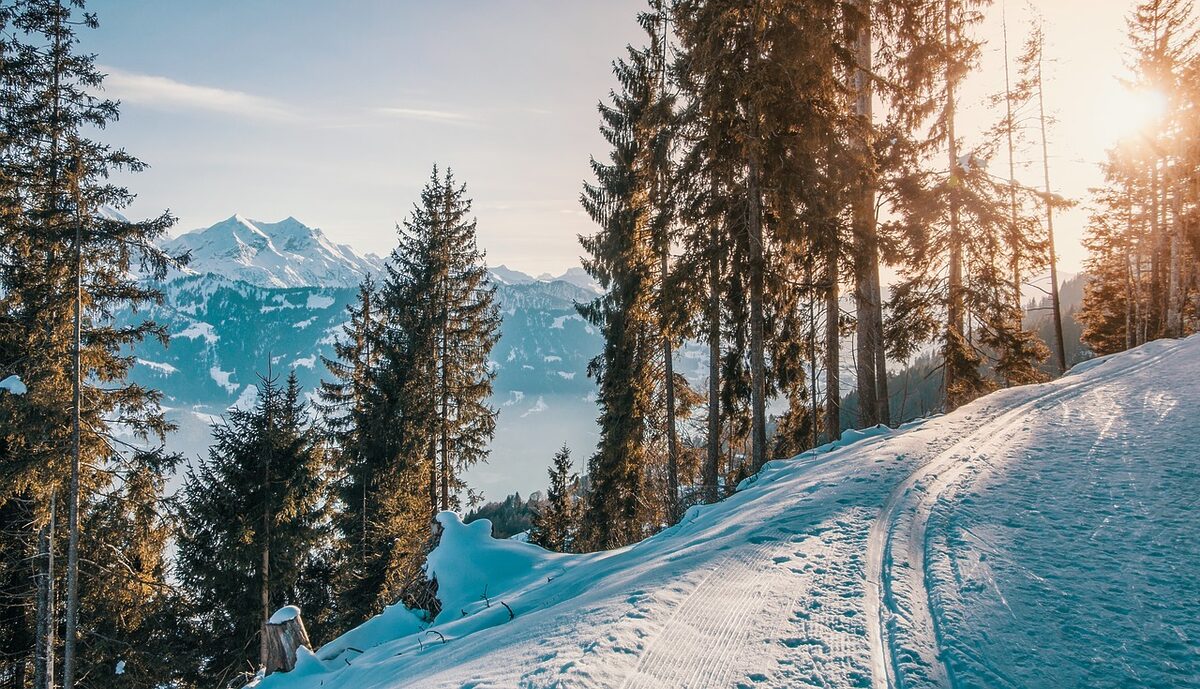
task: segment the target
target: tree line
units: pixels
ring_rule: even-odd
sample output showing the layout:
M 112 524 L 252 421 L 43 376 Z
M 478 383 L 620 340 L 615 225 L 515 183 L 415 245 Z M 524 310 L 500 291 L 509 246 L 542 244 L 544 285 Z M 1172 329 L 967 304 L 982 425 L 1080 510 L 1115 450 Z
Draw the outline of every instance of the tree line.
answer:
M 1132 73 L 1127 86 L 1150 106 L 1159 106 L 1152 119 L 1110 148 L 1104 165 L 1105 185 L 1093 191 L 1092 210 L 1085 241 L 1090 253 L 1086 267 L 1092 278 L 1087 285 L 1080 317 L 1084 324 L 1083 340 L 1097 355 L 1122 351 L 1161 337 L 1181 337 L 1200 330 L 1200 55 L 1196 52 L 1200 39 L 1192 4 L 1183 0 L 1158 0 L 1140 3 L 1127 21 Z
M 614 62 L 615 89 L 598 108 L 609 155 L 594 160 L 580 200 L 597 227 L 581 239 L 585 268 L 604 289 L 578 311 L 603 334 L 603 349 L 588 366 L 597 386 L 599 441 L 580 478 L 565 446 L 549 468 L 549 490 L 531 520 L 530 541 L 560 551 L 622 547 L 678 521 L 690 505 L 720 499 L 771 458 L 789 456 L 840 436 L 843 370 L 853 369 L 860 427 L 894 423 L 888 367 L 933 352 L 948 411 L 997 387 L 1038 381 L 1050 348 L 1025 326 L 1021 291 L 1030 278 L 1050 270 L 1052 308 L 1059 323 L 1052 221 L 1067 202 L 1052 191 L 1043 32 L 1034 25 L 1010 65 L 1005 27 L 1005 80 L 994 87 L 995 126 L 963 136 L 958 94 L 979 61 L 987 0 L 653 0 L 637 19 L 647 38 Z M 118 104 L 97 95 L 103 82 L 93 55 L 79 53 L 77 31 L 99 25 L 82 0 L 6 0 L 0 10 L 0 378 L 19 376 L 27 391 L 0 395 L 0 686 L 227 686 L 254 672 L 263 655 L 263 625 L 275 607 L 299 603 L 315 639 L 326 640 L 396 602 L 437 614 L 436 586 L 421 571 L 435 513 L 475 504 L 462 473 L 486 457 L 498 413 L 489 402 L 500 319 L 464 184 L 437 167 L 401 226 L 384 274 L 364 280 L 314 398 L 265 363 L 256 401 L 217 422 L 207 458 L 189 465 L 163 448 L 169 431 L 159 392 L 128 382 L 132 345 L 167 333 L 151 320 L 121 328 L 113 315 L 162 302 L 154 280 L 188 259 L 156 248 L 173 217 L 131 223 L 116 213 L 133 199 L 110 175 L 144 168 L 138 158 L 95 139 L 118 114 Z M 1181 0 L 1145 0 L 1129 19 L 1139 79 L 1169 96 L 1163 127 L 1111 152 L 1106 187 L 1096 193 L 1085 338 L 1098 354 L 1196 329 L 1197 71 L 1189 6 Z M 673 367 L 684 343 L 700 343 L 708 352 L 707 380 L 690 381 Z M 1013 159 L 1037 156 L 1042 178 L 1020 181 Z M 1053 354 L 1058 372 L 1067 367 L 1059 324 Z M 185 478 L 178 495 L 165 495 L 165 481 L 177 471 Z M 995 156 L 1010 162 L 999 175 L 988 168 Z
M 997 387 L 1041 381 L 1050 347 L 1024 324 L 1023 288 L 1049 270 L 1055 372 L 1066 370 L 1053 236 L 1055 213 L 1071 203 L 1054 192 L 1050 148 L 1052 116 L 1046 101 L 1044 34 L 1037 18 L 1009 50 L 1010 25 L 1003 19 L 1004 79 L 991 84 L 994 125 L 965 135 L 959 121 L 962 86 L 978 67 L 984 43 L 977 33 L 992 4 L 987 0 L 804 1 L 766 0 L 652 0 L 637 19 L 647 38 L 613 63 L 617 86 L 599 106 L 600 130 L 611 151 L 592 161 L 593 179 L 584 184 L 582 203 L 598 230 L 581 238 L 585 268 L 605 290 L 579 311 L 605 335 L 605 348 L 588 369 L 599 385 L 600 446 L 588 460 L 578 547 L 601 548 L 628 544 L 673 523 L 689 504 L 715 501 L 770 458 L 789 456 L 841 436 L 843 376 L 852 370 L 859 428 L 892 423 L 897 391 L 889 390 L 889 366 L 933 352 L 942 384 L 942 408 L 949 411 Z M 707 389 L 697 389 L 673 370 L 673 356 L 685 341 L 707 346 Z M 1032 158 L 1039 163 L 1036 179 L 1020 179 L 1016 160 Z M 1007 160 L 1007 170 L 992 171 L 989 161 Z M 894 276 L 885 290 L 883 269 Z

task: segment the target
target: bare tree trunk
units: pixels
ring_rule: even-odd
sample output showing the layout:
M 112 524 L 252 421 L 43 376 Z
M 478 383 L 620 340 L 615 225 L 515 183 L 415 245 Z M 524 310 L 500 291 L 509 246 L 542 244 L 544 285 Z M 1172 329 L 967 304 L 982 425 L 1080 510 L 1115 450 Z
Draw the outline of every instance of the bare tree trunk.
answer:
M 661 283 L 660 327 L 662 331 L 662 354 L 664 361 L 667 448 L 668 458 L 668 500 L 667 504 L 669 523 L 675 523 L 679 517 L 678 444 L 676 422 L 676 404 L 674 384 L 673 351 L 669 326 L 666 316 L 669 305 L 667 285 L 669 266 L 669 244 L 664 241 L 659 251 Z
M 718 499 L 718 468 L 720 448 L 720 367 L 721 348 L 720 271 L 720 256 L 717 249 L 719 242 L 719 228 L 713 222 L 709 235 L 711 254 L 709 258 L 709 312 L 708 327 L 709 361 L 707 443 L 707 451 L 703 474 L 705 502 L 712 503 Z
M 876 349 L 882 346 L 882 323 L 876 319 L 880 312 L 878 301 L 880 294 L 875 213 L 875 193 L 872 178 L 875 174 L 871 139 L 873 126 L 871 69 L 872 61 L 871 0 L 857 0 L 863 22 L 856 35 L 856 55 L 857 67 L 854 72 L 855 113 L 860 131 L 859 149 L 865 167 L 860 187 L 853 202 L 853 234 L 855 242 L 854 261 L 856 320 L 856 387 L 858 398 L 858 426 L 869 427 L 881 423 Z
M 962 245 L 958 200 L 952 195 L 949 201 L 948 289 L 946 335 L 947 356 L 943 367 L 945 406 L 947 410 L 953 409 L 957 402 L 953 393 L 957 385 L 956 369 L 949 360 L 950 348 L 963 340 Z M 955 100 L 956 78 L 948 73 L 944 109 L 950 180 L 956 181 L 959 171 L 958 156 L 955 126 Z M 946 0 L 944 7 L 945 40 L 948 48 L 952 43 L 952 2 Z
M 270 481 L 274 438 L 273 416 L 274 398 L 266 399 L 264 405 L 266 414 L 265 453 L 262 480 L 263 501 L 261 557 L 260 600 L 262 626 L 260 632 L 260 665 L 266 667 L 269 658 L 270 646 L 267 624 L 271 615 L 270 602 L 270 556 L 271 534 L 271 485 Z M 271 381 L 270 365 L 268 365 L 268 381 Z
M 1012 285 L 1013 304 L 1019 319 L 1023 309 L 1020 268 L 1021 240 L 1018 219 L 1017 181 L 1015 175 L 1015 155 L 1014 132 L 1015 125 L 1013 117 L 1008 38 L 1006 13 L 1002 5 L 1002 28 L 1005 81 L 1006 129 L 1009 175 L 1010 224 L 1009 228 L 1010 262 L 1010 277 Z
M 748 223 L 750 258 L 749 264 L 750 302 L 751 427 L 751 470 L 758 471 L 766 461 L 765 396 L 764 309 L 765 252 L 761 213 L 760 170 L 756 122 L 752 126 L 753 135 L 750 143 L 748 185 L 749 214 Z
M 826 259 L 826 290 L 825 377 L 825 425 L 829 441 L 838 440 L 841 436 L 840 421 L 840 350 L 840 319 L 837 235 L 831 237 Z
M 449 448 L 449 413 L 448 348 L 448 314 L 443 310 L 441 321 L 440 394 L 440 437 L 441 485 L 441 510 L 450 510 L 450 485 L 452 477 Z M 447 290 L 443 289 L 443 298 L 447 298 L 446 294 Z
M 79 604 L 78 595 L 80 474 L 81 462 L 81 390 L 82 382 L 81 359 L 82 297 L 82 217 L 75 219 L 75 292 L 73 322 L 73 358 L 72 447 L 71 470 L 69 496 L 66 613 L 63 660 L 63 689 L 74 689 L 76 659 L 76 642 Z
M 39 553 L 37 591 L 36 647 L 35 652 L 35 689 L 52 689 L 55 685 L 54 675 L 55 667 L 55 603 L 56 599 L 54 562 L 55 558 L 54 541 L 55 537 L 57 494 L 51 494 L 49 519 L 39 532 Z
M 1184 288 L 1182 279 L 1183 271 L 1183 259 L 1182 255 L 1184 242 L 1181 215 L 1181 201 L 1178 186 L 1178 180 L 1174 179 L 1175 175 L 1168 174 L 1164 196 L 1170 195 L 1171 220 L 1170 224 L 1167 303 L 1166 326 L 1167 337 L 1179 337 L 1183 335 Z
M 1042 73 L 1042 60 L 1039 54 L 1037 77 L 1040 127 L 1042 144 L 1045 200 L 1047 224 L 1047 238 L 1050 266 L 1052 310 L 1055 339 L 1055 351 L 1060 375 L 1067 370 L 1057 269 L 1057 259 L 1054 241 L 1053 213 L 1048 155 L 1048 148 L 1046 120 L 1044 104 L 1044 85 Z
M 816 300 L 814 281 L 813 259 L 810 255 L 806 262 L 806 282 L 809 290 L 808 299 L 809 332 L 808 347 L 808 359 L 810 366 L 809 372 L 811 413 L 810 424 L 810 446 L 816 448 L 819 442 L 817 371 Z

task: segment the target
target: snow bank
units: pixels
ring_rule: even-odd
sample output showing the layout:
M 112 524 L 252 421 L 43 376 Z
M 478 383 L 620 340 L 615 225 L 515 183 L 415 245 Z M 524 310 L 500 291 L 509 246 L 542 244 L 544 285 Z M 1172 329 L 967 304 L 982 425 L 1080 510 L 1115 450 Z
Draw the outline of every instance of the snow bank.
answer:
M 422 615 L 406 608 L 401 603 L 386 607 L 380 614 L 374 616 L 359 626 L 352 629 L 321 647 L 314 656 L 321 661 L 335 661 L 348 653 L 355 655 L 383 644 L 416 634 L 428 626 Z
M 438 585 L 437 595 L 443 609 L 434 623 L 439 623 L 465 616 L 499 603 L 503 596 L 544 578 L 544 572 L 557 566 L 556 560 L 566 557 L 530 544 L 508 539 L 498 540 L 491 537 L 491 521 L 483 518 L 465 525 L 455 512 L 441 512 L 436 519 L 443 530 L 438 546 L 428 556 L 426 571 L 429 578 L 436 578 Z

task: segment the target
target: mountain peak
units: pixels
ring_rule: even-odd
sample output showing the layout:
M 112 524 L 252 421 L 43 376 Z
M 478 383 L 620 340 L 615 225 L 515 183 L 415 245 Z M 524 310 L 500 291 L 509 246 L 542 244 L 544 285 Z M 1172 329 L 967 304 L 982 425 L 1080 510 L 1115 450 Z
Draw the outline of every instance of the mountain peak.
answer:
M 163 243 L 163 248 L 173 253 L 190 252 L 192 256 L 189 272 L 214 274 L 264 287 L 340 287 L 357 285 L 366 275 L 378 272 L 383 266 L 378 256 L 359 254 L 347 245 L 334 244 L 320 229 L 307 226 L 292 215 L 278 222 L 257 221 L 237 213 L 211 226 L 191 231 Z

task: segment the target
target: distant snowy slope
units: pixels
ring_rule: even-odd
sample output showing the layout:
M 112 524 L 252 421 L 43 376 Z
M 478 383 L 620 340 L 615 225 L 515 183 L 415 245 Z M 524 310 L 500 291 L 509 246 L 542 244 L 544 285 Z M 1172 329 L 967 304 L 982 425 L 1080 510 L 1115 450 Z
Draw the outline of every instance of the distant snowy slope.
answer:
M 428 623 L 398 608 L 301 659 L 296 672 L 275 674 L 258 683 L 262 689 L 359 689 L 413 687 L 876 687 L 1195 687 L 1200 676 L 1200 605 L 1194 575 L 1200 568 L 1194 509 L 1200 486 L 1200 454 L 1194 438 L 1200 410 L 1200 336 L 1181 341 L 1158 341 L 1124 354 L 1090 362 L 1056 382 L 999 391 L 953 413 L 901 428 L 852 434 L 843 443 L 770 464 L 721 504 L 690 509 L 680 524 L 629 548 L 584 555 L 553 556 L 531 545 L 485 538 L 483 525 L 462 526 L 452 514 L 439 517 L 447 531 L 430 560 L 430 571 L 446 578 L 442 615 Z
M 192 231 L 161 243 L 163 248 L 173 253 L 191 252 L 192 257 L 187 273 L 210 273 L 262 287 L 349 287 L 357 285 L 366 276 L 382 269 L 382 261 L 378 256 L 358 253 L 348 246 L 332 243 L 321 230 L 309 227 L 292 217 L 273 223 L 251 220 L 238 214 L 206 228 Z

